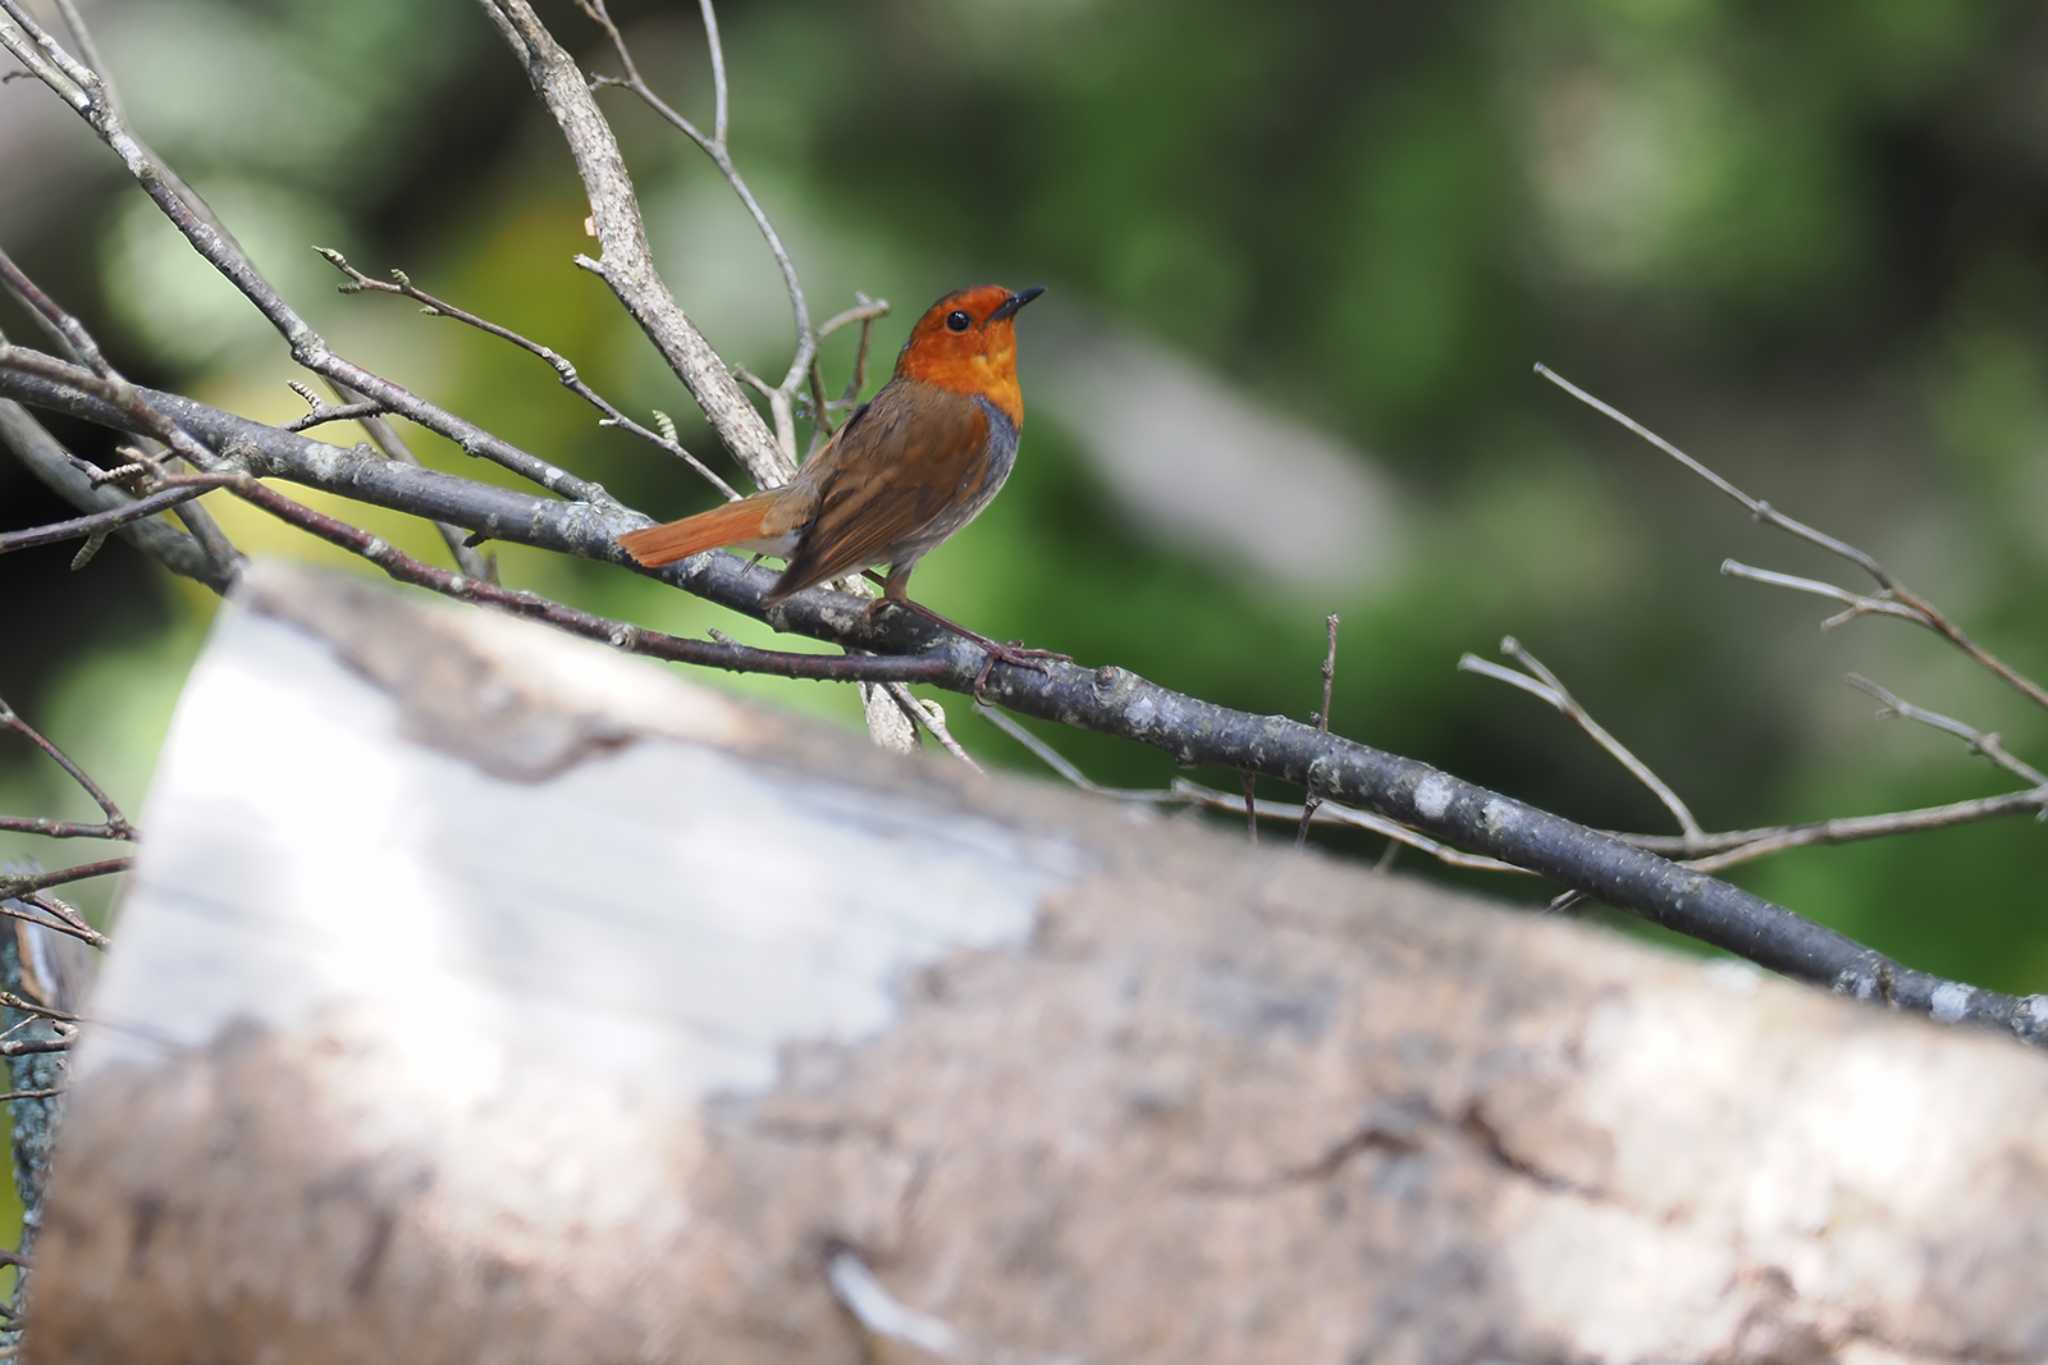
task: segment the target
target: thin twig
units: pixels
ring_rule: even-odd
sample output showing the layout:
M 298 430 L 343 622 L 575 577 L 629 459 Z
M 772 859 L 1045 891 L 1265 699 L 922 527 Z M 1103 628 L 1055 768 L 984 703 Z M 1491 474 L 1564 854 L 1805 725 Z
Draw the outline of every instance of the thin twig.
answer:
M 125 115 L 118 90 L 90 32 L 73 0 L 54 0 L 54 4 L 83 61 L 97 75 L 104 98 L 117 118 Z
M 78 865 L 50 872 L 35 873 L 0 879 L 0 899 L 17 899 L 38 891 L 82 880 L 123 873 L 133 868 L 133 859 L 129 857 L 116 857 Z
M 1710 871 L 1743 863 L 1792 848 L 1852 843 L 1974 823 L 2012 816 L 2040 816 L 2048 811 L 2048 787 L 1865 816 L 1838 817 L 1804 823 L 1711 833 L 1688 845 L 1684 837 L 1618 833 L 1614 835 L 1638 847 L 1667 856 L 1695 855 L 1687 865 Z
M 1148 804 L 1182 804 L 1182 798 L 1170 791 L 1149 788 L 1137 789 L 1107 787 L 1090 779 L 1073 763 L 1006 713 L 978 701 L 974 706 L 975 713 L 1017 742 L 1064 779 L 1084 791 L 1115 800 Z
M 1595 410 L 1658 449 L 1746 509 L 1754 519 L 1767 522 L 1788 533 L 1858 566 L 1884 587 L 1894 586 L 1892 578 L 1873 556 L 1853 546 L 1776 510 L 1765 500 L 1755 498 L 1650 429 L 1613 406 L 1585 391 L 1547 366 L 1539 363 L 1535 367 L 1536 373 L 1583 404 Z
M 1326 615 L 1327 647 L 1321 670 L 1323 685 L 1321 709 L 1316 713 L 1315 720 L 1319 733 L 1328 734 L 1330 713 L 1333 703 L 1334 674 L 1340 619 L 1336 613 Z M 1297 849 L 1304 848 L 1320 799 L 1312 793 L 1304 801 L 1299 825 L 1296 832 L 1295 845 Z
M 104 535 L 113 529 L 187 503 L 219 486 L 218 481 L 161 489 L 121 506 L 53 523 L 11 532 L 0 532 L 0 555 L 75 539 Z M 200 476 L 210 480 L 217 476 Z
M 725 443 L 762 488 L 778 486 L 795 472 L 793 445 L 789 453 L 736 386 L 725 362 L 682 310 L 655 266 L 643 218 L 616 139 L 574 57 L 555 39 L 527 0 L 478 0 L 519 60 L 562 132 L 584 184 L 601 253 L 596 259 L 577 257 L 576 264 L 603 279 L 692 394 Z M 799 290 L 791 298 L 798 311 L 800 337 L 815 345 Z M 749 193 L 742 195 L 759 227 L 767 222 Z M 603 15 L 603 0 L 580 0 L 586 14 Z M 644 99 L 653 94 L 635 74 L 631 79 Z M 665 111 L 657 96 L 650 106 Z
M 1169 789 L 1108 787 L 1094 781 L 1054 748 L 1007 715 L 985 704 L 976 704 L 976 713 L 1018 742 L 1060 777 L 1085 792 L 1121 802 L 1148 805 L 1191 805 L 1236 815 L 1246 809 L 1244 795 L 1226 793 L 1183 779 L 1176 779 Z M 1465 853 L 1380 815 L 1326 800 L 1318 802 L 1309 820 L 1363 828 L 1431 855 L 1446 865 L 1479 871 L 1525 874 L 1523 869 L 1485 856 Z M 1249 810 L 1256 819 L 1301 821 L 1307 806 L 1254 798 Z
M 404 270 L 391 270 L 391 281 L 376 280 L 353 267 L 339 251 L 316 246 L 315 252 L 348 278 L 338 289 L 345 294 L 371 292 L 402 296 L 418 302 L 427 316 L 444 316 L 506 342 L 548 364 L 563 385 L 602 414 L 601 426 L 617 427 L 661 449 L 684 462 L 731 501 L 742 495 L 673 439 L 653 431 L 633 420 L 581 379 L 576 367 L 559 353 L 511 329 L 448 302 L 416 287 Z
M 722 146 L 726 143 L 728 126 L 728 88 L 723 51 L 713 0 L 699 0 L 714 81 L 714 140 Z
M 308 413 L 284 425 L 283 429 L 294 432 L 303 432 L 324 424 L 351 421 L 388 414 L 392 409 L 377 400 L 365 400 L 334 405 L 327 404 L 302 386 L 294 384 L 294 389 L 311 404 Z
M 11 729 L 41 751 L 64 772 L 99 806 L 105 817 L 104 834 L 97 836 L 126 841 L 135 841 L 139 836 L 134 826 L 104 788 L 58 746 L 25 720 L 4 698 L 0 698 L 0 728 Z
M 48 1006 L 6 990 L 0 990 L 0 1007 L 10 1008 L 30 1016 L 64 1022 L 77 1022 L 82 1018 L 78 1014 Z
M 1522 646 L 1514 636 L 1502 639 L 1500 650 L 1527 670 L 1526 675 L 1466 653 L 1458 660 L 1457 670 L 1480 674 L 1511 685 L 1539 699 L 1565 715 L 1664 804 L 1688 840 L 1698 840 L 1706 833 L 1678 794 L 1592 716 L 1571 694 L 1558 677 Z
M 104 949 L 110 945 L 111 939 L 77 916 L 60 914 L 49 908 L 46 902 L 56 900 L 45 892 L 14 900 L 0 900 L 0 917 L 14 919 L 77 938 L 93 946 Z M 33 907 L 44 913 L 31 913 L 27 907 Z
M 889 313 L 890 305 L 886 300 L 872 300 L 863 294 L 857 294 L 855 306 L 836 314 L 818 328 L 820 343 L 845 326 L 858 321 L 860 329 L 855 358 L 840 404 L 849 404 L 865 385 L 873 322 Z M 836 426 L 831 419 L 834 402 L 825 396 L 819 364 L 815 356 L 809 370 L 814 424 L 814 447 L 832 434 Z
M 2048 690 L 1983 648 L 1929 601 L 1904 586 L 1871 554 L 1777 510 L 1771 504 L 1746 492 L 1620 410 L 1576 386 L 1541 363 L 1534 368 L 1541 377 L 1657 448 L 1743 507 L 1754 517 L 1856 566 L 1878 583 L 1881 592 L 1872 600 L 1839 588 L 1821 594 L 1849 602 L 1855 614 L 1878 613 L 1911 621 L 1941 637 L 2044 710 L 2048 708 Z M 1803 591 L 1815 591 L 1814 580 L 1779 581 L 1748 573 L 1739 575 Z M 1904 609 L 1896 612 L 1874 604 L 1878 600 Z
M 838 402 L 846 407 L 855 404 L 867 381 L 873 323 L 890 311 L 888 300 L 869 300 L 866 295 L 856 293 L 857 306 L 829 320 L 821 330 L 821 337 L 829 335 L 851 315 L 859 314 L 860 329 L 854 363 L 847 384 Z
M 1880 716 L 1895 716 L 1944 732 L 1962 740 L 1975 752 L 1987 758 L 2002 769 L 2036 788 L 2048 788 L 2048 775 L 2017 757 L 2004 747 L 1998 735 L 1980 730 L 1952 717 L 1910 703 L 1862 675 L 1850 673 L 1846 680 L 1850 685 L 1878 700 L 1881 705 Z
M 708 134 L 665 101 L 646 80 L 632 58 L 624 37 L 607 12 L 605 0 L 578 0 L 583 10 L 599 23 L 619 57 L 624 78 L 600 80 L 599 86 L 617 85 L 631 92 L 659 117 L 686 136 L 710 158 L 746 210 L 769 249 L 780 274 L 791 306 L 796 345 L 783 380 L 768 391 L 779 446 L 793 466 L 796 458 L 792 400 L 800 385 L 810 378 L 823 330 L 813 328 L 798 270 L 779 233 L 755 197 L 731 155 L 728 140 L 728 87 L 723 50 L 713 0 L 699 0 L 713 76 L 714 96 L 713 130 Z
M 1529 875 L 1528 870 L 1486 855 L 1469 853 L 1379 814 L 1326 799 L 1319 803 L 1313 820 L 1364 829 L 1427 854 L 1447 866 L 1476 871 Z M 1186 779 L 1175 779 L 1169 791 L 1163 795 L 1166 799 L 1235 815 L 1244 809 L 1241 796 L 1210 788 Z M 1281 822 L 1297 822 L 1303 806 L 1261 798 L 1253 804 L 1257 818 Z
M 1889 813 L 1685 836 L 1602 831 L 1609 836 L 1650 852 L 1676 858 L 1695 854 L 1683 865 L 1707 873 L 1797 848 L 1838 845 L 1950 827 L 2016 815 L 2048 817 L 2048 786 L 2034 790 Z M 1242 797 L 1177 778 L 1170 789 L 1107 787 L 1090 779 L 1064 755 L 1000 711 L 981 704 L 976 713 L 1015 739 L 1056 774 L 1083 791 L 1120 802 L 1159 805 L 1191 804 L 1232 814 L 1242 811 Z M 1493 858 L 1467 853 L 1375 813 L 1325 799 L 1310 818 L 1316 823 L 1356 827 L 1387 838 L 1391 843 L 1415 849 L 1448 866 L 1477 871 L 1526 875 L 1526 869 Z M 1259 819 L 1299 823 L 1305 806 L 1263 799 L 1255 803 Z
M 1726 576 L 1825 598 L 1842 603 L 1848 609 L 1823 621 L 1823 629 L 1829 629 L 1862 615 L 1887 615 L 1925 626 L 1927 622 L 1921 613 L 1892 600 L 1853 592 L 1829 582 L 1752 566 L 1732 559 L 1725 559 L 1719 571 Z
M 131 836 L 106 823 L 87 823 L 55 820 L 40 817 L 0 816 L 0 832 L 28 834 L 57 839 L 84 838 L 126 840 Z
M 60 1033 L 57 1037 L 44 1039 L 23 1039 L 0 1042 L 0 1057 L 15 1057 L 36 1054 L 44 1054 L 68 1051 L 75 1044 L 77 1033 L 74 1029 L 68 1032 Z
M 447 548 L 455 564 L 464 574 L 490 582 L 500 581 L 495 557 L 469 544 L 469 533 L 466 529 L 438 519 L 432 519 L 431 523 Z M 388 459 L 416 467 L 424 467 L 424 462 L 417 456 L 392 423 L 381 415 L 366 415 L 355 419 L 374 447 Z M 363 401 L 357 392 L 334 380 L 327 380 L 335 395 L 350 405 Z
M 39 482 L 83 513 L 125 506 L 131 500 L 129 493 L 101 485 L 92 477 L 98 468 L 70 454 L 37 418 L 17 402 L 0 401 L 0 447 L 10 450 Z M 190 577 L 220 592 L 232 585 L 234 574 L 215 562 L 191 535 L 164 520 L 151 518 L 121 526 L 113 533 L 173 573 Z M 7 342 L 0 334 L 0 346 Z
M 14 23 L 0 26 L 0 46 L 18 59 L 82 117 L 115 154 L 149 197 L 203 258 L 246 297 L 289 345 L 293 359 L 305 368 L 348 385 L 452 441 L 469 454 L 493 460 L 557 494 L 606 507 L 617 506 L 600 485 L 578 478 L 334 353 L 325 341 L 256 268 L 230 235 L 220 230 L 210 214 L 163 163 L 129 131 L 95 74 L 69 57 L 27 13 L 21 0 L 0 0 L 0 7 Z
M 913 724 L 926 730 L 947 753 L 979 775 L 985 775 L 981 766 L 959 743 L 951 734 L 943 707 L 935 701 L 917 698 L 905 683 L 893 683 L 885 685 L 898 707 Z
M 115 401 L 131 406 L 136 401 L 128 381 L 113 367 L 81 321 L 59 306 L 4 251 L 0 251 L 0 281 L 40 319 L 64 338 L 66 349 L 110 389 Z M 223 577 L 233 577 L 241 556 L 209 514 L 195 504 L 180 504 L 176 512 L 192 537 Z M 150 431 L 196 468 L 209 468 L 211 457 L 198 444 L 172 427 Z M 85 553 L 73 565 L 80 568 L 96 546 L 89 542 Z M 146 463 L 154 463 L 151 456 L 137 450 L 135 454 Z

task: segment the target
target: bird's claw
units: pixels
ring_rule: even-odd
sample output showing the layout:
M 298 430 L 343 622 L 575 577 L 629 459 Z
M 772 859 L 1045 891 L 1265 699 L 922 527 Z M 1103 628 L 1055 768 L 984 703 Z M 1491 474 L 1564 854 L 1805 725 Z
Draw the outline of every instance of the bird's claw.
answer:
M 984 691 L 994 666 L 998 663 L 1042 673 L 1050 672 L 1047 664 L 1071 662 L 1071 656 L 1055 651 L 1025 647 L 1015 641 L 1006 643 L 989 640 L 979 641 L 984 651 L 984 659 L 975 679 L 972 694 L 977 703 L 985 701 Z

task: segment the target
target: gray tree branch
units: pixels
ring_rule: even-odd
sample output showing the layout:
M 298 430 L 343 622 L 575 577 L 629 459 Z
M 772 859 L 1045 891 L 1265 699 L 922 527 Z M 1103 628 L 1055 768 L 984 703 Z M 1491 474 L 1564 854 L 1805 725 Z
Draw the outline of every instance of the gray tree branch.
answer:
M 1757 896 L 1572 821 L 1402 757 L 1285 718 L 1244 713 L 1167 688 L 1121 668 L 1054 664 L 1040 671 L 997 664 L 990 671 L 985 698 L 1016 712 L 1145 743 L 1186 764 L 1211 764 L 1297 784 L 1319 797 L 1363 808 L 1457 847 L 1496 858 L 1798 979 L 1951 1022 L 1967 1020 L 2008 1030 L 2031 1043 L 2048 1036 L 2048 998 L 2007 996 L 1919 972 Z M 345 449 L 253 422 L 174 394 L 141 390 L 149 403 L 224 459 L 253 474 L 287 480 L 505 539 L 629 567 L 615 537 L 646 522 L 638 513 L 544 498 L 385 460 L 366 448 Z M 871 622 L 861 600 L 821 587 L 769 610 L 761 604 L 776 575 L 727 553 L 695 556 L 653 575 L 688 592 L 792 631 L 847 647 L 945 660 L 929 683 L 970 695 L 987 660 L 972 642 L 896 613 Z M 0 395 L 124 430 L 135 423 L 133 414 L 80 386 L 35 373 L 0 367 Z

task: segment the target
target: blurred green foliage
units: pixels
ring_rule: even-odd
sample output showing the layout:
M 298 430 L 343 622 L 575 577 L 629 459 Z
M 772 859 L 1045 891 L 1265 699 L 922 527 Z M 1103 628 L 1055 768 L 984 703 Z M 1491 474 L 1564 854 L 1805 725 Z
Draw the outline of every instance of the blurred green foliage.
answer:
M 915 311 L 949 286 L 982 278 L 1053 285 L 1021 329 L 1031 429 L 1005 497 L 918 576 L 932 604 L 988 631 L 1119 663 L 1220 702 L 1305 716 L 1318 702 L 1323 612 L 1344 615 L 1335 726 L 1598 825 L 1666 829 L 1661 809 L 1553 713 L 1451 666 L 1515 633 L 1719 828 L 1928 804 L 2010 785 L 1954 742 L 1873 719 L 1838 677 L 1857 669 L 2048 764 L 2048 718 L 1925 636 L 1880 620 L 1817 635 L 1822 605 L 1715 577 L 1722 557 L 1850 580 L 1529 375 L 1541 359 L 1623 405 L 1763 497 L 1873 550 L 2019 667 L 2048 678 L 2048 395 L 2043 391 L 2048 219 L 2048 15 L 2031 3 L 1772 4 L 1669 0 L 1439 6 L 1340 4 L 733 0 L 723 6 L 736 158 L 790 243 L 820 318 L 867 290 L 898 304 L 878 331 L 874 387 Z M 309 242 L 338 247 L 366 272 L 402 265 L 422 286 L 553 345 L 633 412 L 670 411 L 695 451 L 716 447 L 685 397 L 595 279 L 573 267 L 585 212 L 558 139 L 476 6 L 182 0 L 129 7 L 102 37 L 138 123 L 205 193 L 341 350 L 668 516 L 709 503 L 684 470 L 608 431 L 526 356 L 386 298 L 338 299 Z M 1395 573 L 1368 582 L 1279 587 L 1158 528 L 1112 488 L 1063 415 L 1043 337 L 1064 320 L 1134 334 L 1199 364 L 1213 385 L 1330 431 L 1398 487 L 1412 538 Z M 262 326 L 78 137 L 46 155 L 92 169 L 52 180 L 70 197 L 5 245 L 91 322 L 130 372 L 260 417 L 293 416 L 289 363 Z M 64 548 L 9 560 L 0 690 L 133 800 L 215 603 L 114 548 L 76 577 Z M 1739 874 L 1752 887 L 1928 968 L 2015 990 L 2048 978 L 2048 829 L 2012 822 L 1846 850 L 1799 851 Z M 778 375 L 789 353 L 788 312 L 769 258 L 724 184 L 696 151 L 615 91 L 607 94 L 678 296 L 731 360 Z M 669 629 L 768 641 L 768 631 L 619 571 L 506 547 L 506 580 Z M 642 65 L 683 108 L 708 110 L 709 70 L 691 6 L 616 1 Z M 0 752 L 0 809 L 71 815 L 82 802 L 53 771 Z M 1127 745 L 1059 732 L 1056 743 L 1105 782 L 1163 783 L 1167 760 Z M 699 677 L 854 725 L 847 697 L 818 685 Z M 219 515 L 251 551 L 331 557 L 227 504 Z M 950 698 L 956 733 L 989 761 L 1032 765 Z M 0 461 L 8 525 L 60 514 Z M 331 503 L 426 558 L 439 548 L 420 526 Z M 601 70 L 607 54 L 572 5 L 548 13 Z M 421 435 L 429 460 L 476 477 L 498 475 Z M 0 140 L 12 105 L 48 97 L 24 81 L 0 89 Z M 844 336 L 825 352 L 835 387 L 852 357 Z M 1332 836 L 1334 851 L 1372 857 L 1372 841 Z

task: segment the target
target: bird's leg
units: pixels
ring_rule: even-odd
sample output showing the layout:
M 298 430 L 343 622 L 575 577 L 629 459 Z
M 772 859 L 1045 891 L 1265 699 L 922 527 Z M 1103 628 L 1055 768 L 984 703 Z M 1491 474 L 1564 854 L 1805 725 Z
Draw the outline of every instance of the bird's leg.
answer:
M 893 566 L 883 584 L 883 595 L 869 604 L 866 612 L 871 616 L 890 605 L 900 606 L 943 628 L 971 640 L 984 651 L 984 662 L 975 679 L 973 694 L 980 701 L 993 666 L 997 662 L 1045 673 L 1047 662 L 1070 662 L 1071 656 L 1053 651 L 1023 647 L 1018 642 L 1002 643 L 966 627 L 906 596 L 911 566 Z

